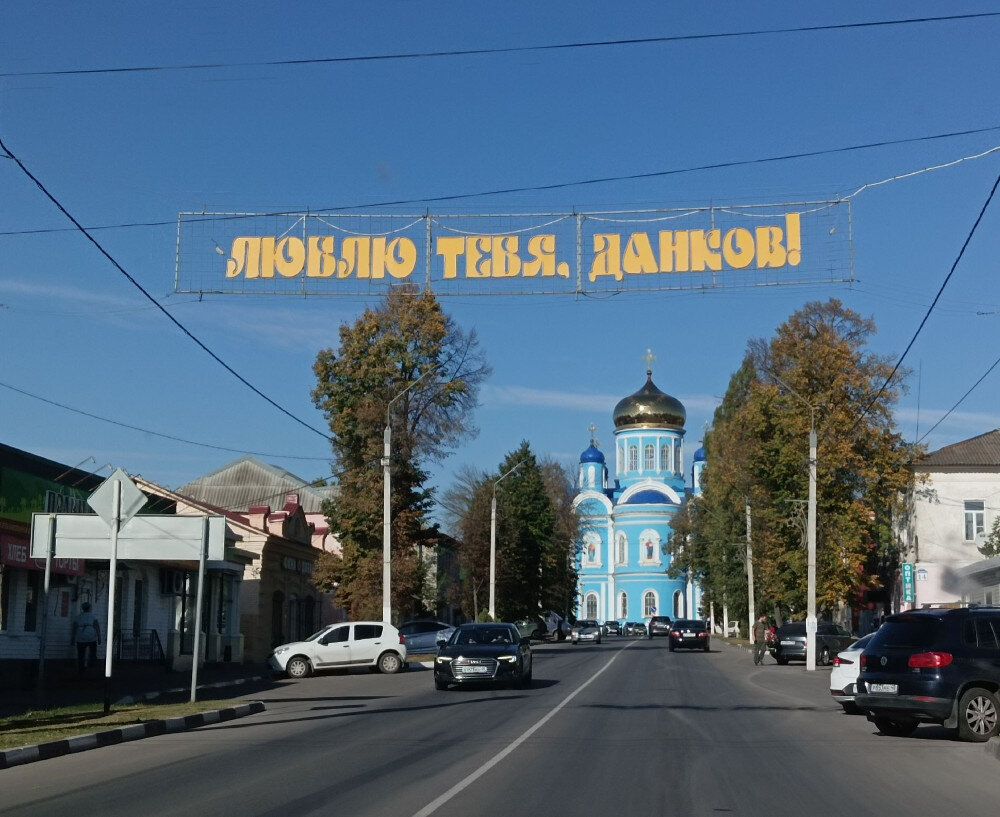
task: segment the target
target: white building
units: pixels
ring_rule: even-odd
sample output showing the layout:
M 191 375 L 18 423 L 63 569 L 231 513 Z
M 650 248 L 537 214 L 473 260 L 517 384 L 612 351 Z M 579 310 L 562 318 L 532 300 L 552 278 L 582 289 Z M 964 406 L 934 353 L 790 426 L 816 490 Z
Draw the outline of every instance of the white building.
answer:
M 913 603 L 905 602 L 901 585 L 897 587 L 894 609 L 917 607 L 926 604 L 967 600 L 990 604 L 1000 604 L 1000 593 L 985 584 L 997 584 L 994 560 L 987 560 L 979 551 L 1000 511 L 1000 428 L 930 453 L 913 464 L 914 482 L 905 513 L 895 521 L 901 549 L 901 562 L 913 564 Z

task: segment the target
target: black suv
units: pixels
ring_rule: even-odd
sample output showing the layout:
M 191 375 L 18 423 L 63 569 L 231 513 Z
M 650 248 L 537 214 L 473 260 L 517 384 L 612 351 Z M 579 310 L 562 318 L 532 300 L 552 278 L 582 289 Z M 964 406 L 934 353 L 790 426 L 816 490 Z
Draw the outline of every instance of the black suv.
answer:
M 669 616 L 653 616 L 650 620 L 648 626 L 648 638 L 651 639 L 655 636 L 670 636 L 672 620 Z
M 960 740 L 985 741 L 998 733 L 1000 674 L 1000 607 L 970 607 L 958 609 L 923 609 L 889 616 L 863 652 L 855 702 L 884 735 L 909 736 L 921 722 L 934 723 L 957 729 Z

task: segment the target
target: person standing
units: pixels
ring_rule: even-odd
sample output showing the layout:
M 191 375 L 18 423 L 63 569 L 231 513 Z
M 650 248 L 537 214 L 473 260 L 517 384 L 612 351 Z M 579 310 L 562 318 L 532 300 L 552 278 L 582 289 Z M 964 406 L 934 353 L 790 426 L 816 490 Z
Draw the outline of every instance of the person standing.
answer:
M 79 674 L 83 675 L 90 661 L 96 663 L 96 647 L 100 640 L 100 628 L 97 618 L 91 611 L 91 606 L 89 602 L 84 602 L 78 615 L 74 621 L 71 643 L 75 643 L 77 650 L 77 665 Z
M 762 665 L 766 648 L 766 643 L 767 629 L 766 616 L 761 615 L 752 628 L 753 654 L 755 665 Z

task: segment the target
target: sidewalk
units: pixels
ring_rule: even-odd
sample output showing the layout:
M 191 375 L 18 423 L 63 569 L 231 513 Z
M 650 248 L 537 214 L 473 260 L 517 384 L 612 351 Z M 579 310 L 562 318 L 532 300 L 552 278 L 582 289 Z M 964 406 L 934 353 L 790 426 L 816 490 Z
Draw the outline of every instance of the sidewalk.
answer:
M 31 710 L 92 703 L 103 704 L 105 697 L 104 664 L 90 668 L 83 677 L 79 676 L 74 662 L 46 662 L 44 685 L 40 687 L 22 668 L 20 672 L 5 672 L 0 687 L 0 718 L 15 715 Z M 184 701 L 190 696 L 191 676 L 190 670 L 182 672 L 167 671 L 161 664 L 151 663 L 116 662 L 113 667 L 110 685 L 110 698 L 113 704 L 158 699 Z M 198 668 L 198 700 L 239 696 L 274 687 L 275 681 L 266 664 L 211 663 Z

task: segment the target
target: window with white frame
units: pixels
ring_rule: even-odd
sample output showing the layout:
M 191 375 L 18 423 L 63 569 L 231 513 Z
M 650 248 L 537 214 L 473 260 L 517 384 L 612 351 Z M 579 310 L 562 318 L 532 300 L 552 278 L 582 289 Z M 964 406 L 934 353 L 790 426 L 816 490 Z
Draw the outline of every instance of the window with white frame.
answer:
M 668 470 L 671 459 L 670 443 L 665 443 L 661 446 L 660 457 L 660 470 Z
M 644 445 L 644 470 L 649 471 L 653 471 L 655 468 L 655 447 L 651 444 Z
M 982 535 L 985 531 L 985 521 L 984 517 L 985 505 L 984 501 L 980 500 L 964 501 L 964 536 L 966 541 L 975 541 L 977 535 Z
M 657 614 L 657 600 L 655 591 L 649 590 L 643 594 L 643 616 L 648 618 Z
M 624 461 L 624 446 L 617 446 L 617 454 L 616 471 L 620 473 L 623 469 Z
M 618 610 L 619 618 L 626 619 L 628 618 L 628 604 L 627 595 L 624 591 L 619 594 L 619 601 Z
M 628 542 L 626 534 L 622 531 L 619 531 L 616 537 L 616 564 L 622 565 L 627 564 L 627 556 Z
M 628 471 L 638 471 L 638 449 L 636 445 L 630 445 L 628 449 Z
M 586 614 L 586 618 L 591 619 L 598 619 L 598 596 L 594 592 L 587 595 L 585 604 Z

